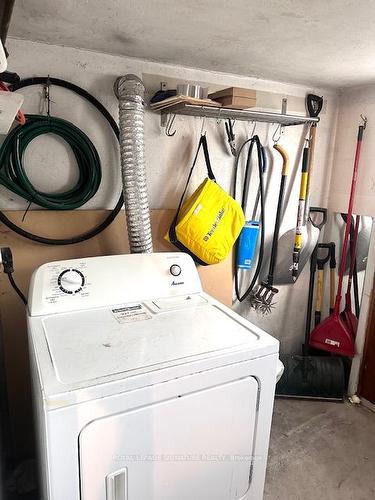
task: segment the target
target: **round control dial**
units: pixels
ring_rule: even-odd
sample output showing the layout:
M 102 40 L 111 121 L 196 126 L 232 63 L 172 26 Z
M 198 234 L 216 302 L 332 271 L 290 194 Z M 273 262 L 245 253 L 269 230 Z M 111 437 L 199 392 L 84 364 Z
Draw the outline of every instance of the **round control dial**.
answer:
M 180 275 L 182 271 L 182 270 L 180 266 L 176 264 L 174 264 L 170 267 L 170 271 L 171 275 L 176 277 Z
M 62 272 L 60 274 L 58 278 L 58 283 L 59 287 L 64 293 L 71 294 L 75 294 L 81 291 L 85 283 L 85 278 L 83 274 L 79 270 L 71 268 L 72 269 L 66 269 Z

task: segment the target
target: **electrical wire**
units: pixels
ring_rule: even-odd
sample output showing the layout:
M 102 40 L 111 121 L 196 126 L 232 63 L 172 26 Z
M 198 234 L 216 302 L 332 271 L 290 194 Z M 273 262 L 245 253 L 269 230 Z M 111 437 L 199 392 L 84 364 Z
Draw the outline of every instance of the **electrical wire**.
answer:
M 19 288 L 15 282 L 13 277 L 11 273 L 6 273 L 8 277 L 10 283 L 13 288 L 24 304 L 27 305 L 27 300 L 25 296 L 21 290 Z
M 261 269 L 264 253 L 265 225 L 265 207 L 264 184 L 263 174 L 264 172 L 264 167 L 263 163 L 264 157 L 259 137 L 256 135 L 245 141 L 238 152 L 235 163 L 234 185 L 233 190 L 233 196 L 236 200 L 236 191 L 239 161 L 242 152 L 247 144 L 250 143 L 247 157 L 241 203 L 242 208 L 245 212 L 246 207 L 244 206 L 245 202 L 247 187 L 246 185 L 249 178 L 251 166 L 251 159 L 254 143 L 256 144 L 257 150 L 257 157 L 259 181 L 260 205 L 261 224 L 260 225 L 260 238 L 259 251 L 257 265 L 250 283 L 245 292 L 241 295 L 239 282 L 238 269 L 236 266 L 234 279 L 235 283 L 235 292 L 239 302 L 243 302 L 249 295 L 253 289 L 258 279 Z M 237 263 L 239 248 L 239 239 L 237 239 L 235 246 L 235 259 Z
M 121 192 L 119 199 L 114 208 L 106 218 L 100 224 L 84 233 L 68 238 L 49 238 L 29 232 L 20 227 L 7 217 L 4 212 L 0 211 L 0 221 L 21 236 L 43 244 L 56 245 L 68 245 L 83 242 L 97 235 L 108 227 L 119 213 L 123 205 L 123 197 Z M 35 78 L 24 79 L 8 88 L 13 91 L 35 85 L 55 85 L 70 90 L 88 101 L 99 111 L 109 124 L 117 139 L 119 139 L 119 130 L 117 124 L 110 113 L 96 98 L 86 91 L 73 83 L 64 80 L 51 77 L 33 77 Z M 44 196 L 33 188 L 27 178 L 23 176 L 22 156 L 17 156 L 27 145 L 22 130 L 26 125 L 16 128 L 17 132 L 13 137 L 14 142 L 12 150 L 7 158 L 14 163 L 7 165 L 9 179 L 16 183 L 22 178 L 22 189 L 28 187 L 33 194 L 39 196 Z M 77 199 L 77 190 L 85 194 L 86 202 L 98 180 L 98 172 L 96 172 L 95 180 L 88 193 L 83 185 L 85 181 L 82 177 L 73 189 L 74 194 L 68 192 L 63 194 L 72 202 L 71 208 L 62 209 L 71 209 L 75 203 L 80 203 Z M 40 133 L 47 133 L 48 125 L 44 120 L 49 118 L 38 115 L 27 115 L 27 122 L 31 119 L 29 142 L 38 127 L 45 128 L 45 132 Z M 69 129 L 72 133 L 73 128 L 79 130 L 79 138 L 72 142 L 76 148 L 75 154 L 81 155 L 83 151 L 78 144 L 82 137 L 83 132 L 70 123 Z M 54 117 L 50 117 L 50 126 L 52 122 L 63 130 L 68 122 Z M 91 147 L 96 151 L 94 146 L 85 142 L 85 147 L 93 157 L 97 157 Z M 43 199 L 52 206 L 56 201 L 55 197 L 60 195 L 49 195 L 46 196 L 53 198 Z M 80 167 L 85 168 L 88 166 L 83 162 Z M 0 173 L 5 166 L 0 165 Z M 16 177 L 12 176 L 17 172 L 13 169 L 18 169 Z M 28 200 L 34 202 L 36 198 L 29 199 Z M 84 202 L 76 206 L 81 206 Z

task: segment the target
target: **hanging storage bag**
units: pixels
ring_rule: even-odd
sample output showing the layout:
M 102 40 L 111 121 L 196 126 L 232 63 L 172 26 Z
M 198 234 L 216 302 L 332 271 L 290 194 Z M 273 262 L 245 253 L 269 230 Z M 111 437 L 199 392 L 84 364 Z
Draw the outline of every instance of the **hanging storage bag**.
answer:
M 240 205 L 225 191 L 217 183 L 212 170 L 209 156 L 206 136 L 202 134 L 198 147 L 175 217 L 165 238 L 182 251 L 190 254 L 197 263 L 201 265 L 217 264 L 226 258 L 238 237 L 245 222 L 244 214 Z M 192 195 L 184 203 L 184 200 L 201 147 L 203 148 L 208 177 L 204 180 Z

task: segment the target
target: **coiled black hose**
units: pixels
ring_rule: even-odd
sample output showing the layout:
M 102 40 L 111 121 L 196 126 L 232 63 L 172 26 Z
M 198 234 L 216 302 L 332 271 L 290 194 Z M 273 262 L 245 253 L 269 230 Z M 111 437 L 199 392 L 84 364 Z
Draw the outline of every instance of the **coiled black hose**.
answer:
M 236 296 L 239 302 L 243 302 L 250 294 L 254 288 L 260 273 L 264 255 L 265 223 L 265 205 L 264 182 L 263 178 L 264 170 L 264 151 L 261 143 L 259 137 L 255 135 L 243 143 L 236 157 L 234 179 L 233 196 L 236 200 L 237 181 L 239 162 L 242 152 L 248 143 L 249 147 L 246 164 L 241 203 L 244 212 L 246 211 L 245 200 L 245 195 L 251 167 L 251 158 L 254 144 L 256 144 L 259 181 L 260 215 L 261 215 L 260 234 L 260 241 L 257 265 L 250 283 L 245 292 L 241 295 L 238 272 L 238 268 L 236 268 L 234 277 L 235 279 L 235 290 Z M 237 264 L 239 248 L 239 238 L 238 238 L 235 245 L 235 259 Z
M 0 151 L 0 157 L 7 161 L 1 161 L 0 166 L 1 182 L 8 188 L 30 201 L 48 208 L 67 210 L 81 206 L 91 198 L 99 187 L 101 175 L 100 162 L 99 157 L 94 146 L 84 133 L 73 125 L 61 119 L 44 117 L 37 115 L 28 115 L 29 128 L 27 133 L 23 134 L 21 125 L 9 134 L 14 134 L 7 144 L 8 136 Z M 33 138 L 43 133 L 48 133 L 52 131 L 58 134 L 71 145 L 80 169 L 80 177 L 76 186 L 71 190 L 64 193 L 52 195 L 36 191 L 28 180 L 22 165 L 22 153 Z M 18 234 L 30 240 L 49 245 L 68 245 L 82 242 L 96 236 L 110 225 L 121 210 L 123 203 L 122 191 L 116 205 L 104 221 L 94 228 L 82 234 L 69 238 L 58 239 L 45 237 L 31 233 L 19 227 L 0 211 L 0 221 Z M 36 77 L 22 80 L 11 87 L 12 92 L 33 85 L 54 85 L 68 89 L 90 102 L 103 116 L 107 121 L 118 140 L 119 130 L 116 122 L 104 106 L 94 97 L 85 90 L 70 82 L 60 79 L 49 77 Z M 13 140 L 13 147 L 9 146 Z

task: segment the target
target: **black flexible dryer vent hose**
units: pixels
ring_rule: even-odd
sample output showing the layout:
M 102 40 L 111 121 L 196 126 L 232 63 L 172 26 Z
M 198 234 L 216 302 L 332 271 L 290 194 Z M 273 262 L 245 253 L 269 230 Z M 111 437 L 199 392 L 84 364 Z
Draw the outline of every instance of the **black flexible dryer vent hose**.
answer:
M 69 140 L 76 155 L 80 170 L 80 180 L 71 193 L 67 193 L 68 199 L 49 197 L 36 192 L 41 198 L 38 203 L 46 208 L 71 209 L 80 206 L 94 195 L 100 183 L 100 162 L 95 148 L 83 133 L 74 135 L 79 129 L 65 121 L 51 117 L 50 121 L 62 137 L 69 136 Z M 45 123 L 46 117 L 29 115 L 29 129 L 26 129 L 26 140 L 22 125 L 11 131 L 12 139 L 6 145 L 6 150 L 1 149 L 0 156 L 1 160 L 0 171 L 10 183 L 8 187 L 13 187 L 13 191 L 23 195 L 22 190 L 27 188 L 27 177 L 23 177 L 22 152 L 35 135 L 51 132 L 50 127 Z M 49 238 L 31 233 L 23 229 L 7 218 L 5 214 L 0 211 L 0 221 L 21 236 L 40 243 L 52 245 L 68 245 L 82 242 L 96 236 L 110 225 L 121 210 L 123 203 L 122 192 L 117 204 L 104 221 L 94 228 L 82 234 L 69 238 L 63 238 L 59 239 Z M 107 121 L 118 140 L 119 130 L 116 122 L 104 106 L 94 97 L 85 90 L 70 82 L 60 79 L 49 77 L 37 77 L 22 80 L 11 87 L 12 91 L 35 85 L 54 85 L 65 88 L 77 94 L 92 104 L 102 115 Z M 88 164 L 86 153 L 92 162 Z M 25 198 L 31 200 L 30 196 L 24 195 Z M 83 184 L 89 180 L 88 187 Z M 82 178 L 82 174 L 86 175 L 86 179 Z M 93 169 L 90 172 L 90 164 Z

